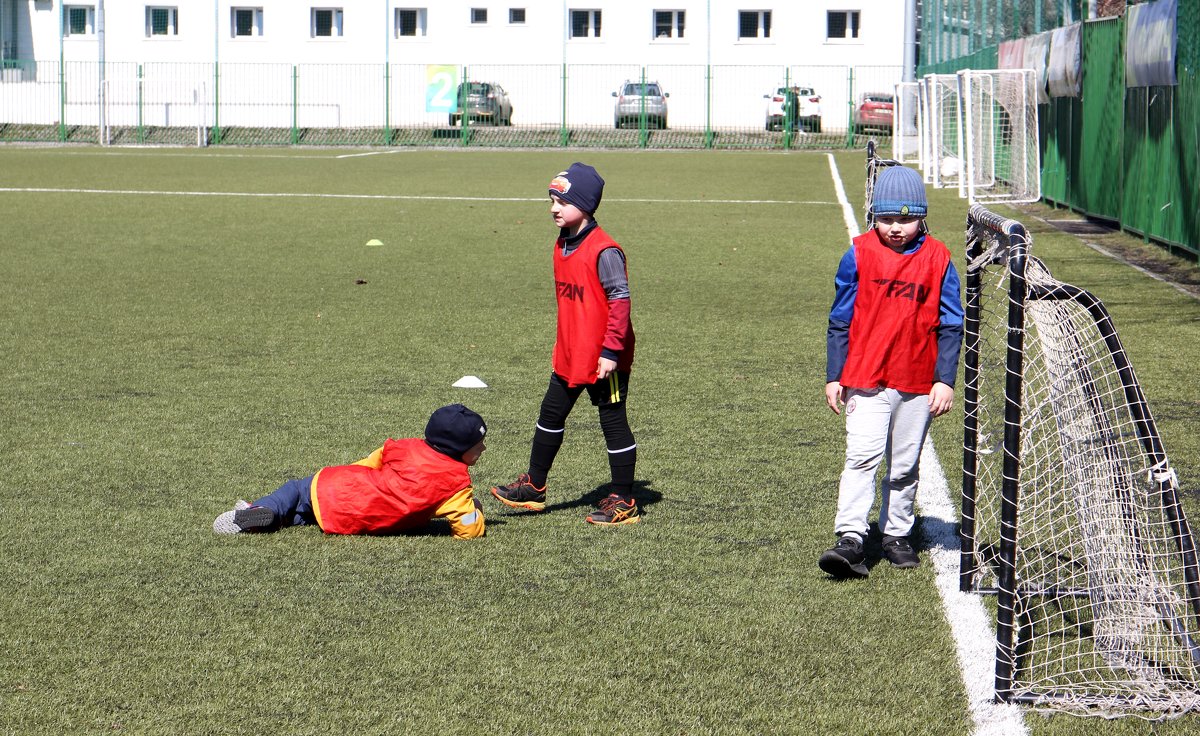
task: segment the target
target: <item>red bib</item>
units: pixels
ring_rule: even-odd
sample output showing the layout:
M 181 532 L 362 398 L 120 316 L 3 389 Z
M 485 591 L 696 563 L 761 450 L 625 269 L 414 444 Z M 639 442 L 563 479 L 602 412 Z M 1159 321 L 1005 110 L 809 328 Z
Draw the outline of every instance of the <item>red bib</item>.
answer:
M 857 292 L 850 324 L 848 354 L 840 382 L 845 387 L 864 389 L 886 387 L 909 393 L 929 393 L 932 387 L 937 357 L 937 329 L 940 323 L 941 287 L 952 256 L 943 243 L 927 235 L 921 247 L 915 253 L 899 254 L 881 242 L 874 228 L 853 240 L 858 276 Z
M 612 247 L 620 248 L 598 225 L 588 234 L 580 245 L 566 257 L 562 255 L 562 239 L 556 240 L 553 260 L 558 315 L 556 341 L 553 352 L 552 369 L 571 386 L 589 385 L 597 381 L 596 370 L 607 328 L 608 316 L 608 300 L 599 278 L 597 263 L 601 250 Z M 631 323 L 627 330 L 627 345 L 618 358 L 618 370 L 627 371 L 632 367 L 634 351 L 634 333 Z
M 321 469 L 313 483 L 321 527 L 328 534 L 383 534 L 423 526 L 429 522 L 437 508 L 456 493 L 471 485 L 468 466 L 434 450 L 421 439 L 388 439 L 383 446 L 382 465 L 379 469 L 361 465 L 332 466 Z

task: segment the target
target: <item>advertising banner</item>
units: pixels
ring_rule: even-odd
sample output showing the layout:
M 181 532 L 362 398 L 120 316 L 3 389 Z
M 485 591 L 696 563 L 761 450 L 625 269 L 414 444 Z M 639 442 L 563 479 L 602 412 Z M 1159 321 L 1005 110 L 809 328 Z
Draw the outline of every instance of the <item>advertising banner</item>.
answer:
M 1054 30 L 1052 34 L 1047 72 L 1047 86 L 1050 97 L 1079 97 L 1081 93 L 1081 65 L 1082 23 L 1076 23 Z
M 1152 2 L 1129 6 L 1126 15 L 1125 73 L 1127 87 L 1160 86 L 1171 86 L 1177 84 L 1175 64 L 1177 37 L 1177 0 L 1156 0 Z

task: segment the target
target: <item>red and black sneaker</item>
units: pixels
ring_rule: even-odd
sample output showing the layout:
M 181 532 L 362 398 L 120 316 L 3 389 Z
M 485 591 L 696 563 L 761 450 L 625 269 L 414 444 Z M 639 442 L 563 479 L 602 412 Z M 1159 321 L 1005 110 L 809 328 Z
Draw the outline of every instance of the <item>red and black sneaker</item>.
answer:
M 638 523 L 640 519 L 639 510 L 635 499 L 621 496 L 617 494 L 611 494 L 599 502 L 597 510 L 590 513 L 585 519 L 588 523 L 597 525 L 608 526 L 622 525 Z
M 530 476 L 526 473 L 521 473 L 514 482 L 506 485 L 491 488 L 491 494 L 503 503 L 511 507 L 520 508 L 536 511 L 543 511 L 546 505 L 545 501 L 546 487 L 539 488 L 530 483 Z

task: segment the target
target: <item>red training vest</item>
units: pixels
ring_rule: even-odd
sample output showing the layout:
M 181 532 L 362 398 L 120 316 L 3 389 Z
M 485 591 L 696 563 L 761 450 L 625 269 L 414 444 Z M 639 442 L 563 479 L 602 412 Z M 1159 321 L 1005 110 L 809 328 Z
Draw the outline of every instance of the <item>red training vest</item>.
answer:
M 423 526 L 429 522 L 437 508 L 455 494 L 471 485 L 468 466 L 433 449 L 422 439 L 388 439 L 383 446 L 381 469 L 358 465 L 324 467 L 317 475 L 314 488 L 323 531 L 336 534 L 384 534 Z
M 927 235 L 921 247 L 911 254 L 898 254 L 882 242 L 874 228 L 853 239 L 858 277 L 858 283 L 849 332 L 848 356 L 839 382 L 846 387 L 864 389 L 886 387 L 909 393 L 930 393 L 935 374 L 937 355 L 937 331 L 940 321 L 941 287 L 952 256 L 943 243 Z
M 552 369 L 571 386 L 589 385 L 597 381 L 597 367 L 608 325 L 608 300 L 599 278 L 597 263 L 602 250 L 612 247 L 621 248 L 597 225 L 576 249 L 564 258 L 561 238 L 555 241 L 553 264 L 558 315 L 556 341 L 553 352 Z M 618 359 L 618 370 L 627 371 L 632 367 L 634 352 L 634 332 L 631 322 L 627 328 L 627 342 Z

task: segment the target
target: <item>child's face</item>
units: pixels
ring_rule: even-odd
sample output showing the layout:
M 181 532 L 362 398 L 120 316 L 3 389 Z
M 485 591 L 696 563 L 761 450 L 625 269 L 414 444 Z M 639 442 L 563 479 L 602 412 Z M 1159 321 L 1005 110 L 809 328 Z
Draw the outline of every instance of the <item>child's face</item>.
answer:
M 463 453 L 462 458 L 462 462 L 468 466 L 472 466 L 476 464 L 486 449 L 485 442 L 482 440 Z
M 587 220 L 587 215 L 576 206 L 566 202 L 556 195 L 550 195 L 551 204 L 550 212 L 555 224 L 559 227 L 574 231 Z
M 921 218 L 910 216 L 877 216 L 874 221 L 874 226 L 882 242 L 895 250 L 903 250 L 917 235 L 920 228 Z

